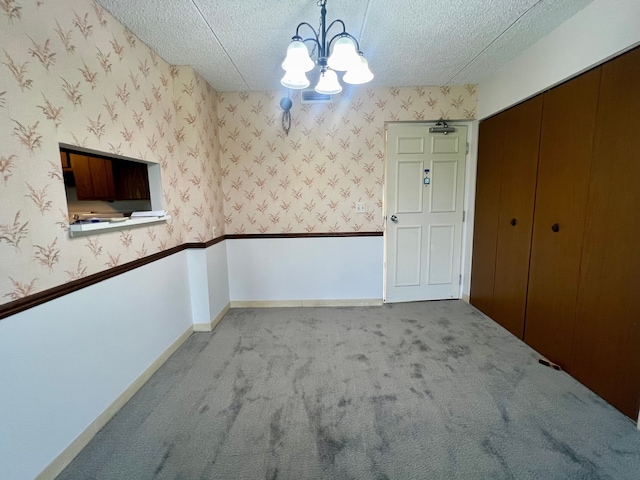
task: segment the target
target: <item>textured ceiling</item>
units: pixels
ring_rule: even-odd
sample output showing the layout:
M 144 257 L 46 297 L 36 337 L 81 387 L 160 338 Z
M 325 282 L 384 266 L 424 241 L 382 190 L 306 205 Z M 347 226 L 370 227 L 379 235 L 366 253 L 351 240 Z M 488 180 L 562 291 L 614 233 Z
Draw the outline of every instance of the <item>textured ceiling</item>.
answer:
M 347 31 L 357 38 L 375 76 L 370 85 L 379 87 L 478 83 L 590 3 L 592 0 L 392 0 L 327 0 L 327 23 L 339 18 L 345 22 Z M 315 0 L 97 0 L 103 6 L 169 63 L 179 65 L 191 65 L 218 91 L 252 91 L 281 89 L 279 81 L 283 74 L 280 66 L 290 39 L 299 23 L 305 21 L 317 27 L 321 13 Z

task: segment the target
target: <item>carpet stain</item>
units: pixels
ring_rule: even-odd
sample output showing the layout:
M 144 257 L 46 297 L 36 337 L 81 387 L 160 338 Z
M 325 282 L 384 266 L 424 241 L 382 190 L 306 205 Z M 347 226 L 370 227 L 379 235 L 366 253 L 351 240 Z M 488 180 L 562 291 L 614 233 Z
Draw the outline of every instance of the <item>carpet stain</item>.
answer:
M 379 396 L 375 396 L 370 398 L 370 400 L 374 405 L 375 406 L 380 406 L 395 402 L 397 401 L 397 396 L 395 395 L 381 395 Z
M 271 449 L 274 449 L 282 444 L 283 439 L 285 435 L 285 430 L 282 425 L 282 413 L 283 407 L 280 407 L 277 411 L 272 414 L 270 424 L 270 429 L 269 444 Z
M 440 327 L 445 328 L 449 327 L 451 324 L 451 322 L 445 317 L 439 317 L 436 322 Z
M 430 347 L 423 342 L 423 341 L 419 339 L 415 339 L 412 343 L 412 345 L 417 346 L 421 352 L 427 352 L 431 351 L 431 347 Z
M 498 407 L 503 421 L 507 426 L 511 421 L 511 419 L 508 413 L 505 405 L 499 402 Z
M 452 347 L 445 350 L 445 353 L 450 357 L 457 359 L 464 357 L 470 354 L 471 350 L 469 346 L 465 345 L 457 345 Z
M 272 469 L 270 469 L 267 473 L 265 477 L 265 480 L 277 480 L 278 476 L 278 469 L 276 468 Z
M 441 336 L 441 340 L 444 344 L 449 345 L 455 341 L 456 337 L 455 337 L 451 335 L 446 335 L 442 337 Z
M 412 363 L 411 366 L 412 370 L 411 374 L 411 378 L 419 379 L 423 379 L 424 378 L 423 371 L 427 368 L 422 364 L 416 363 Z
M 318 451 L 321 461 L 331 464 L 335 464 L 335 459 L 338 454 L 343 451 L 347 443 L 344 439 L 338 439 L 333 436 L 329 428 L 323 426 L 318 429 L 316 440 Z
M 172 451 L 175 447 L 175 443 L 171 443 L 167 448 L 163 455 L 163 456 L 160 463 L 156 468 L 154 472 L 154 477 L 157 477 L 162 471 L 171 455 Z
M 349 360 L 353 360 L 369 364 L 369 360 L 367 356 L 363 354 L 354 354 L 356 355 L 351 355 L 347 357 Z
M 507 476 L 506 478 L 513 479 L 515 478 L 508 465 L 505 458 L 502 454 L 491 442 L 487 437 L 481 443 L 483 450 L 492 457 L 496 459 L 501 466 L 503 470 Z
M 585 478 L 600 478 L 596 465 L 588 458 L 579 454 L 566 443 L 558 439 L 546 430 L 541 428 L 540 430 L 545 439 L 550 443 L 554 450 L 558 452 L 570 460 L 570 461 L 586 470 L 585 474 Z

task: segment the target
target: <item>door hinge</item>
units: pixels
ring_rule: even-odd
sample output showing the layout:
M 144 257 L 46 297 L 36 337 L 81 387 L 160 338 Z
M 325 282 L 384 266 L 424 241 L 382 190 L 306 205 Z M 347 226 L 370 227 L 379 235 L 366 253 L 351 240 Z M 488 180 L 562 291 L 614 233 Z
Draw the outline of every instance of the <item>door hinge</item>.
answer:
M 469 154 L 469 142 L 466 142 L 466 154 Z
M 459 285 L 463 284 L 462 283 L 462 276 L 463 275 L 459 274 Z
M 466 218 L 466 211 L 463 210 L 462 215 L 462 222 L 465 222 Z

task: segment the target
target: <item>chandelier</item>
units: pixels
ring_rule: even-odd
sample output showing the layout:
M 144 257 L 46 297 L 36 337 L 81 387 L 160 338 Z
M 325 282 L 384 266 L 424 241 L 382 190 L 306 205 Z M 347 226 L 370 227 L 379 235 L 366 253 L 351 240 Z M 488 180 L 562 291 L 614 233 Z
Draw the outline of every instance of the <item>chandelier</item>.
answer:
M 344 22 L 339 19 L 335 20 L 326 28 L 326 0 L 318 0 L 318 4 L 321 8 L 320 26 L 318 32 L 307 22 L 300 23 L 287 49 L 287 54 L 282 66 L 286 73 L 281 80 L 282 85 L 291 89 L 305 89 L 311 84 L 305 73 L 312 70 L 316 65 L 320 68 L 319 79 L 315 89 L 318 93 L 331 95 L 340 93 L 342 89 L 336 71 L 345 72 L 342 78 L 344 82 L 351 84 L 365 84 L 374 78 L 368 66 L 368 63 L 360 49 L 357 39 L 347 32 Z M 303 39 L 299 34 L 303 26 L 308 27 L 314 36 Z M 338 24 L 342 27 L 342 31 L 327 39 L 329 31 Z M 314 63 L 305 42 L 312 42 L 316 59 Z

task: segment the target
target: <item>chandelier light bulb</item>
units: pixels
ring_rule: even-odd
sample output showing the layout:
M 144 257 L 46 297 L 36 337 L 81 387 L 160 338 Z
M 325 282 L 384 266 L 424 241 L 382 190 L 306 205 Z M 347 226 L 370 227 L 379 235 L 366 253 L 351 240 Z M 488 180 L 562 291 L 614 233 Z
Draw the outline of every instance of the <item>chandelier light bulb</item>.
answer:
M 338 80 L 336 72 L 330 69 L 324 69 L 321 73 L 318 83 L 315 88 L 315 91 L 318 93 L 332 95 L 340 93 L 343 90 Z
M 315 66 L 314 61 L 310 58 L 308 49 L 302 40 L 294 37 L 287 49 L 286 57 L 281 67 L 287 72 L 293 70 L 305 72 L 312 70 Z
M 333 44 L 332 52 L 327 61 L 328 66 L 332 69 L 338 71 L 346 71 L 358 64 L 359 60 L 355 42 L 349 36 L 342 36 L 336 40 Z
M 343 81 L 350 84 L 362 84 L 367 83 L 373 79 L 374 75 L 370 70 L 368 66 L 368 62 L 364 56 L 360 51 L 359 53 L 359 61 L 353 68 L 348 70 L 343 77 Z
M 295 70 L 286 71 L 284 76 L 281 80 L 281 84 L 286 87 L 292 89 L 302 89 L 307 88 L 310 84 L 310 82 L 303 71 Z

